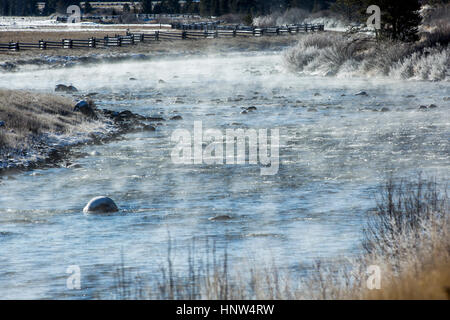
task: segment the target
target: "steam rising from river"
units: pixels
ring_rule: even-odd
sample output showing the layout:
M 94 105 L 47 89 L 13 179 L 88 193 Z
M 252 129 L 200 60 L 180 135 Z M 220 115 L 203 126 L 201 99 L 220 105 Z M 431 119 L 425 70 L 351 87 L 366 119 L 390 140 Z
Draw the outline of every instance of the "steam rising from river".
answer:
M 100 108 L 123 110 L 167 118 L 154 132 L 133 133 L 109 144 L 81 147 L 76 150 L 80 157 L 72 159 L 80 168 L 58 168 L 28 172 L 0 181 L 0 292 L 3 298 L 22 297 L 93 297 L 89 289 L 68 293 L 65 284 L 67 266 L 77 264 L 85 275 L 84 281 L 107 289 L 114 284 L 108 276 L 123 251 L 126 264 L 149 274 L 159 274 L 159 267 L 166 258 L 168 230 L 173 240 L 174 266 L 186 263 L 186 253 L 193 238 L 204 237 L 217 241 L 219 246 L 227 245 L 230 259 L 236 262 L 251 255 L 258 264 L 273 259 L 280 266 L 296 270 L 318 258 L 329 259 L 342 255 L 348 256 L 357 251 L 365 211 L 373 207 L 373 191 L 390 171 L 409 177 L 419 170 L 440 177 L 449 173 L 449 83 L 387 80 L 341 79 L 296 75 L 285 69 L 282 56 L 277 52 L 220 55 L 81 66 L 73 68 L 1 74 L 0 87 L 52 92 L 57 83 L 72 84 L 80 90 L 78 99 L 90 94 Z M 278 175 L 261 177 L 259 165 L 180 165 L 172 163 L 170 155 L 175 145 L 169 138 L 176 129 L 193 130 L 194 121 L 202 121 L 203 127 L 224 130 L 231 128 L 280 129 L 280 165 Z M 84 216 L 80 211 L 89 199 L 99 194 L 110 195 L 122 210 L 120 214 L 107 217 Z M 213 221 L 208 218 L 227 215 L 232 219 L 225 221 Z M 419 105 L 436 104 L 438 108 L 419 110 Z M 254 105 L 257 110 L 245 114 L 240 111 Z M 182 120 L 167 120 L 181 114 Z M 362 89 L 367 95 L 353 95 Z

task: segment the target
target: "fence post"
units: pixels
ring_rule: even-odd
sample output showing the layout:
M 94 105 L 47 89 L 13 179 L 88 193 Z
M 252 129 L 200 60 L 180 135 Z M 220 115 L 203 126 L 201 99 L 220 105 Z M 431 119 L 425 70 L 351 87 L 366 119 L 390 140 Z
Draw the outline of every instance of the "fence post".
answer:
M 39 40 L 39 49 L 44 50 L 46 49 L 46 42 L 43 40 Z
M 159 40 L 159 31 L 156 31 L 155 34 L 155 40 Z
M 276 30 L 276 34 L 279 35 L 280 34 L 280 30 L 277 26 Z
M 10 42 L 9 47 L 9 49 L 14 51 L 18 51 L 20 50 L 19 43 L 20 42 L 13 42 L 15 43 Z
M 233 37 L 236 37 L 237 33 L 236 29 L 234 29 L 233 32 Z
M 104 46 L 108 46 L 109 38 L 109 36 L 108 35 L 104 37 Z
M 182 39 L 187 39 L 187 33 L 184 29 L 182 32 Z
M 119 37 L 117 37 L 117 46 L 120 47 L 122 46 L 122 39 L 119 35 Z
M 90 38 L 89 41 L 89 47 L 95 48 L 96 46 L 96 38 Z
M 141 34 L 140 35 L 140 42 L 144 42 L 145 41 L 145 37 L 143 33 Z
M 73 47 L 73 43 L 71 39 L 63 39 L 63 48 L 67 49 L 71 49 Z
M 219 34 L 218 36 L 218 30 L 215 30 L 214 34 L 214 38 L 218 38 Z
M 256 34 L 255 30 L 257 29 L 254 27 L 252 29 L 252 35 L 255 36 Z

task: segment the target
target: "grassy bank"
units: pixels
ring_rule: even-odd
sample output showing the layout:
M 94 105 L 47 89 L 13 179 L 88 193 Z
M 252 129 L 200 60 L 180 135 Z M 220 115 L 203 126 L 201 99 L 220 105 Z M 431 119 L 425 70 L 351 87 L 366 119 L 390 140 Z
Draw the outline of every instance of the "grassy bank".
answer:
M 100 293 L 99 297 L 112 297 L 122 299 L 450 299 L 450 245 L 449 202 L 446 192 L 447 188 L 434 181 L 429 182 L 419 177 L 416 181 L 406 182 L 392 179 L 379 189 L 377 196 L 377 207 L 368 214 L 367 224 L 364 228 L 364 242 L 359 255 L 337 261 L 319 261 L 303 271 L 301 276 L 297 273 L 293 274 L 278 263 L 264 266 L 251 260 L 237 264 L 231 262 L 228 258 L 226 248 L 219 249 L 216 243 L 199 239 L 193 242 L 189 251 L 182 253 L 186 258 L 186 268 L 174 265 L 175 255 L 172 242 L 169 237 L 166 262 L 162 262 L 159 276 L 148 277 L 126 266 L 126 257 L 114 274 L 116 284 L 112 293 Z M 376 266 L 380 272 L 380 287 L 369 289 L 368 284 L 370 266 Z
M 42 94 L 24 91 L 0 89 L 0 169 L 32 167 L 40 163 L 45 163 L 57 149 L 89 140 L 91 132 L 106 132 L 107 128 L 102 121 L 95 121 L 74 110 L 75 103 L 68 98 L 49 94 Z

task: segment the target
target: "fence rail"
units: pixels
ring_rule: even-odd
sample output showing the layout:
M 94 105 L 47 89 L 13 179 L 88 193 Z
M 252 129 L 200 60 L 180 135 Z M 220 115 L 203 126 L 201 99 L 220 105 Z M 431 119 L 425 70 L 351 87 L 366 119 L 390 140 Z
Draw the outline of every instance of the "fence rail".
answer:
M 107 36 L 102 39 L 92 37 L 88 39 L 63 39 L 59 41 L 54 41 L 40 40 L 35 43 L 18 42 L 0 43 L 0 51 L 15 51 L 35 49 L 43 50 L 60 48 L 65 49 L 108 47 L 118 47 L 134 45 L 138 43 L 155 41 L 170 40 L 199 39 L 206 38 L 249 37 L 276 36 L 306 32 L 324 31 L 324 25 L 318 24 L 309 24 L 293 25 L 277 27 L 267 27 L 263 28 L 235 26 L 233 28 L 215 25 L 214 29 L 208 29 L 208 24 L 205 24 L 205 29 L 196 29 L 193 27 L 185 27 L 194 25 L 175 25 L 171 31 L 156 31 L 152 33 L 130 33 L 128 32 L 124 35 Z

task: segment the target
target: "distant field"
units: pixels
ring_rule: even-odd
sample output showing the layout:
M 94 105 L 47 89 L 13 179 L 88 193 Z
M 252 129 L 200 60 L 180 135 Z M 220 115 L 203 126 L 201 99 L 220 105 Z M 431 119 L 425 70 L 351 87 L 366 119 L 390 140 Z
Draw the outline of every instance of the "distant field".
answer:
M 82 56 L 101 53 L 140 53 L 147 54 L 151 53 L 160 54 L 191 54 L 236 51 L 253 51 L 283 48 L 297 43 L 302 34 L 294 35 L 274 37 L 246 37 L 207 39 L 189 40 L 166 40 L 157 42 L 153 41 L 130 46 L 105 48 L 101 47 L 95 48 L 59 49 L 35 50 L 23 50 L 18 52 L 10 51 L 0 51 L 0 61 L 33 58 L 41 54 L 50 55 L 59 55 Z M 23 42 L 31 42 L 35 43 L 42 39 L 45 40 L 58 41 L 65 38 L 74 39 L 87 39 L 91 37 L 102 38 L 107 35 L 113 36 L 114 32 L 86 32 L 82 31 L 66 32 L 21 31 L 13 33 L 4 33 L 0 32 L 0 42 L 8 42 L 13 40 Z M 121 33 L 125 35 L 125 31 Z

